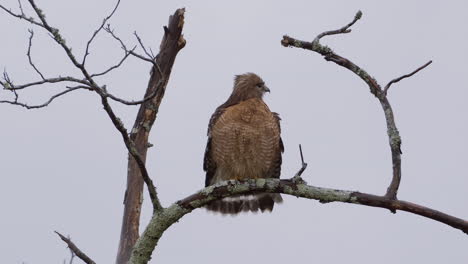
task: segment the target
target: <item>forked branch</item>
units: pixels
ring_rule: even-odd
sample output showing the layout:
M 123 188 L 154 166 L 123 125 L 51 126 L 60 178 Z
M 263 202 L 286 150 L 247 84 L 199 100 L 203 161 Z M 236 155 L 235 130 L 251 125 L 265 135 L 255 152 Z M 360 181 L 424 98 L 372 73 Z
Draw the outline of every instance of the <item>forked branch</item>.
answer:
M 335 53 L 331 48 L 324 46 L 319 42 L 322 37 L 330 35 L 348 33 L 351 31 L 350 27 L 356 23 L 362 16 L 362 12 L 358 11 L 353 20 L 348 24 L 340 29 L 331 31 L 327 31 L 320 34 L 311 42 L 309 42 L 300 40 L 284 35 L 281 44 L 286 47 L 295 47 L 310 50 L 321 54 L 325 60 L 333 62 L 351 71 L 360 77 L 369 87 L 371 92 L 380 102 L 384 112 L 387 125 L 387 131 L 392 157 L 393 177 L 385 195 L 386 198 L 393 199 L 397 199 L 397 194 L 401 179 L 401 138 L 398 130 L 396 126 L 393 111 L 387 97 L 387 91 L 391 84 L 400 81 L 401 79 L 409 77 L 429 65 L 431 62 L 427 63 L 413 72 L 407 75 L 405 75 L 392 81 L 383 90 L 375 79 L 364 70 L 349 60 Z
M 20 1 L 20 8 L 21 14 L 16 14 L 1 5 L 0 8 L 4 10 L 9 14 L 15 17 L 26 20 L 46 30 L 52 38 L 65 52 L 68 58 L 71 62 L 83 75 L 83 79 L 72 77 L 67 77 L 45 78 L 35 66 L 32 62 L 30 54 L 32 43 L 33 34 L 30 30 L 29 46 L 27 55 L 33 68 L 41 76 L 42 80 L 22 85 L 15 85 L 6 72 L 4 74 L 4 81 L 0 81 L 0 83 L 5 89 L 14 93 L 15 98 L 13 101 L 9 100 L 1 100 L 0 103 L 8 103 L 24 107 L 28 109 L 40 108 L 48 106 L 54 99 L 81 88 L 84 88 L 93 91 L 100 96 L 103 107 L 114 125 L 121 135 L 126 146 L 130 154 L 135 160 L 139 170 L 141 171 L 141 176 L 146 183 L 153 206 L 156 211 L 162 207 L 157 195 L 156 189 L 148 173 L 143 159 L 135 147 L 135 144 L 128 134 L 127 130 L 121 121 L 116 115 L 108 101 L 108 98 L 129 105 L 133 105 L 140 104 L 149 99 L 146 96 L 143 100 L 137 101 L 129 101 L 121 99 L 107 92 L 106 85 L 99 85 L 93 77 L 103 75 L 120 66 L 129 54 L 126 54 L 119 64 L 110 68 L 102 73 L 96 74 L 90 73 L 85 66 L 85 62 L 89 52 L 89 47 L 95 37 L 115 12 L 121 0 L 117 1 L 116 5 L 110 15 L 104 19 L 102 24 L 93 34 L 91 38 L 87 43 L 85 54 L 81 63 L 77 60 L 70 47 L 60 33 L 58 29 L 54 27 L 47 21 L 44 13 L 37 5 L 34 0 L 28 0 L 35 13 L 41 22 L 36 22 L 33 18 L 29 18 L 25 15 Z M 30 87 L 47 83 L 58 83 L 61 82 L 68 82 L 77 83 L 78 86 L 70 88 L 53 96 L 45 103 L 38 105 L 28 105 L 18 101 L 19 96 L 16 91 Z

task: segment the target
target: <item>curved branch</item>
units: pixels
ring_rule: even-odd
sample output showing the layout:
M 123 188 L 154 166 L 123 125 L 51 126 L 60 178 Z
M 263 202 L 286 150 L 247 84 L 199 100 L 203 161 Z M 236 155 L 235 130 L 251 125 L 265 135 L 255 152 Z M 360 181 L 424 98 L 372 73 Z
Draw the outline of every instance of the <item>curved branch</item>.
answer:
M 386 197 L 346 190 L 341 190 L 317 187 L 300 183 L 294 180 L 266 179 L 255 179 L 257 180 L 237 181 L 225 181 L 205 188 L 173 204 L 159 213 L 155 214 L 135 246 L 129 263 L 136 264 L 146 263 L 150 260 L 151 255 L 163 233 L 173 224 L 178 221 L 185 215 L 197 208 L 202 207 L 212 201 L 234 195 L 255 193 L 258 192 L 281 193 L 308 199 L 317 200 L 323 203 L 337 202 L 357 204 L 362 205 L 389 209 L 393 211 L 400 210 L 426 217 L 448 225 L 460 230 L 468 234 L 468 221 L 455 217 L 427 207 L 404 201 L 390 199 Z
M 321 54 L 325 60 L 333 62 L 351 71 L 360 77 L 369 87 L 371 92 L 380 102 L 384 112 L 387 126 L 387 131 L 392 157 L 392 162 L 393 172 L 392 179 L 385 196 L 391 199 L 397 199 L 397 194 L 401 179 L 401 138 L 398 130 L 396 126 L 393 111 L 386 95 L 386 90 L 383 90 L 376 80 L 364 70 L 349 60 L 337 54 L 329 47 L 321 45 L 319 41 L 323 36 L 350 32 L 349 27 L 362 17 L 362 12 L 358 11 L 352 22 L 339 30 L 329 31 L 320 34 L 311 42 L 295 39 L 285 35 L 280 43 L 286 47 L 295 47 L 310 50 Z M 429 64 L 427 64 L 407 76 L 402 77 L 393 81 L 393 83 L 414 74 Z M 388 86 L 391 85 L 392 81 Z
M 111 99 L 117 102 L 119 102 L 126 105 L 140 105 L 153 99 L 158 93 L 158 92 L 156 89 L 153 93 L 141 100 L 134 101 L 130 101 L 122 99 L 109 93 L 107 93 L 107 96 Z

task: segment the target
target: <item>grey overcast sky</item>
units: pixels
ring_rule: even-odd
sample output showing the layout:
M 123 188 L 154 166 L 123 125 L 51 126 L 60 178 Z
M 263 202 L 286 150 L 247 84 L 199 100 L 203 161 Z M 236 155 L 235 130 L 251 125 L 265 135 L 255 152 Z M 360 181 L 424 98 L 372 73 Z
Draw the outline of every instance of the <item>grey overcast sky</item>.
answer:
M 281 114 L 285 148 L 282 178 L 291 178 L 299 167 L 298 143 L 302 143 L 309 167 L 303 176 L 311 185 L 383 194 L 391 178 L 391 160 L 384 118 L 380 105 L 363 82 L 350 72 L 308 51 L 282 47 L 279 42 L 284 34 L 311 41 L 318 33 L 340 27 L 348 23 L 360 8 L 364 15 L 350 34 L 327 37 L 323 42 L 364 68 L 382 84 L 411 71 L 431 59 L 435 62 L 413 77 L 392 86 L 389 95 L 403 141 L 403 177 L 399 197 L 468 219 L 468 79 L 466 63 L 468 59 L 468 2 L 464 1 L 188 1 L 123 1 L 111 23 L 118 35 L 131 46 L 137 43 L 132 35 L 135 30 L 156 53 L 168 17 L 176 8 L 186 7 L 184 35 L 188 43 L 177 57 L 169 85 L 150 139 L 154 146 L 150 149 L 147 162 L 150 174 L 157 184 L 163 204 L 167 205 L 203 187 L 202 159 L 206 142 L 206 127 L 211 114 L 230 94 L 234 75 L 250 71 L 261 75 L 272 91 L 265 99 L 271 109 Z M 0 209 L 0 263 L 60 263 L 70 255 L 66 247 L 52 231 L 57 230 L 71 237 L 74 242 L 98 263 L 113 263 L 118 245 L 125 187 L 127 155 L 123 142 L 104 112 L 96 95 L 86 91 L 79 91 L 56 100 L 46 109 L 29 111 L 15 106 L 0 104 Z M 316 201 L 285 197 L 285 202 L 269 214 L 250 214 L 224 218 L 199 209 L 186 216 L 165 233 L 153 255 L 152 263 L 296 263 L 300 262 L 341 263 L 468 263 L 468 236 L 443 224 L 403 212 L 394 215 L 383 209 L 337 203 L 321 204 Z M 1 37 L 0 68 L 6 69 L 15 82 L 22 83 L 39 79 L 26 60 L 28 28 L 36 30 L 32 52 L 36 64 L 47 77 L 71 75 L 79 76 L 60 48 L 40 29 L 0 12 Z M 97 26 L 113 7 L 115 0 L 51 1 L 37 1 L 53 26 L 58 27 L 77 56 L 82 56 L 86 42 Z M 122 68 L 99 80 L 113 93 L 128 99 L 142 98 L 148 80 L 150 64 L 131 58 Z M 103 33 L 91 47 L 89 70 L 99 71 L 118 61 L 122 53 L 118 44 Z M 20 98 L 30 104 L 41 103 L 63 86 L 48 85 L 23 91 Z M 137 108 L 115 104 L 115 109 L 128 128 L 132 126 Z M 141 226 L 148 222 L 151 210 L 146 197 Z M 17 0 L 1 0 L 2 4 L 17 11 Z M 24 0 L 24 11 L 32 15 L 32 11 Z M 11 98 L 10 94 L 0 91 L 0 98 Z

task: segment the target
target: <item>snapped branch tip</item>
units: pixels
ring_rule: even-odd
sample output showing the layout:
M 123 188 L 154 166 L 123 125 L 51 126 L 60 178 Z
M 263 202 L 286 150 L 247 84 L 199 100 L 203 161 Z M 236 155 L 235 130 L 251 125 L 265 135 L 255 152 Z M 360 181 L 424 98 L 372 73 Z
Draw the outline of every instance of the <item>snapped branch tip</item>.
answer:
M 362 18 L 362 14 L 363 14 L 361 10 L 358 10 L 358 11 L 355 16 L 355 20 L 358 20 Z

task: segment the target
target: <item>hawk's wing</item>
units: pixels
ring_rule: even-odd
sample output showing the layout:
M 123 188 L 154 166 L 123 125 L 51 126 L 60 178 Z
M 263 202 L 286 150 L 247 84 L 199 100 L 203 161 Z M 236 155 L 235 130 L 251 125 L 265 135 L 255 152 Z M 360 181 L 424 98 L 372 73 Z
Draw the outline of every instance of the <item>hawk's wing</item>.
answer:
M 282 158 L 282 154 L 284 151 L 284 145 L 281 137 L 280 136 L 279 141 L 280 152 L 278 152 L 274 163 L 272 166 L 271 171 L 269 174 L 268 178 L 279 178 L 281 173 Z M 280 122 L 281 118 L 280 118 L 278 113 L 274 112 L 273 113 L 279 129 L 280 134 L 281 133 L 281 129 Z
M 209 186 L 211 182 L 211 180 L 215 173 L 216 169 L 216 165 L 212 157 L 211 148 L 211 130 L 214 124 L 223 113 L 227 107 L 223 104 L 217 108 L 211 117 L 209 122 L 207 134 L 208 136 L 208 141 L 205 150 L 203 166 L 203 168 L 206 173 L 205 183 L 205 187 Z

